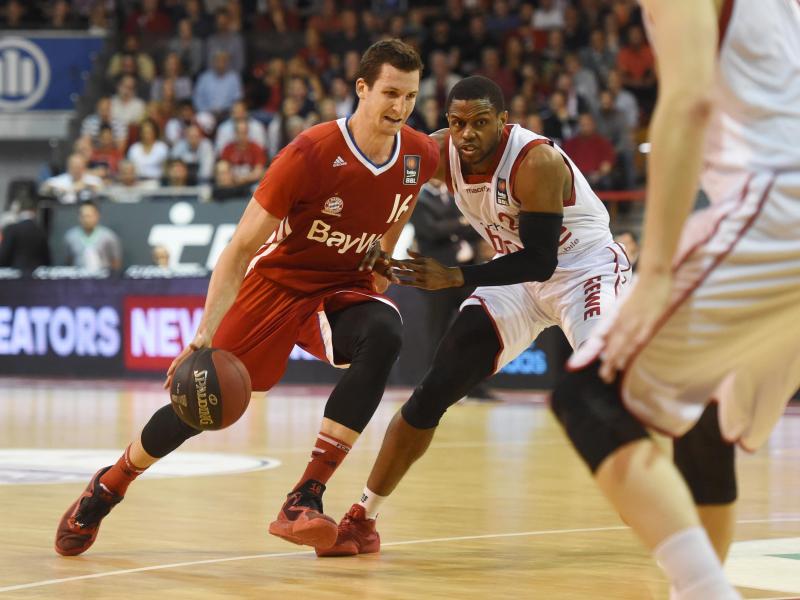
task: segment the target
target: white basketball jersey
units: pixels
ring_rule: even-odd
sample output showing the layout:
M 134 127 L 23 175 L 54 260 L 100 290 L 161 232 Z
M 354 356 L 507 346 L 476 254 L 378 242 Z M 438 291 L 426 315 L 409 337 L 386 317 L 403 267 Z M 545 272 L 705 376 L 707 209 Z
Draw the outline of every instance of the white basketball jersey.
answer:
M 448 137 L 449 169 L 450 182 L 458 207 L 473 227 L 494 249 L 497 254 L 504 254 L 523 249 L 518 230 L 519 222 L 520 202 L 513 194 L 513 182 L 517 169 L 527 153 L 533 146 L 543 143 L 548 143 L 561 153 L 572 172 L 574 185 L 572 198 L 565 203 L 563 225 L 559 242 L 558 264 L 562 266 L 576 262 L 583 253 L 600 245 L 610 244 L 613 240 L 609 230 L 609 216 L 604 206 L 594 193 L 587 181 L 565 153 L 548 139 L 518 125 L 507 125 L 501 143 L 506 143 L 494 173 L 483 176 L 471 176 L 467 182 L 462 174 L 459 154 L 452 142 Z

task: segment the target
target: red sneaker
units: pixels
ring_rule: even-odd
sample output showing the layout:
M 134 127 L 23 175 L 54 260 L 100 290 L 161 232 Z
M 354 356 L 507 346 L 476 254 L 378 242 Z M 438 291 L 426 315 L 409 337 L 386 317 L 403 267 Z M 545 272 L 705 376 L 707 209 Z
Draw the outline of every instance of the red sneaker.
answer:
M 334 520 L 323 513 L 322 494 L 325 489 L 325 485 L 315 480 L 309 480 L 288 495 L 286 501 L 276 519 L 269 526 L 269 533 L 282 538 L 295 544 L 326 548 L 331 546 L 335 543 L 337 535 L 337 526 Z
M 335 544 L 328 548 L 315 548 L 317 556 L 323 557 L 344 556 L 351 556 L 360 554 L 377 553 L 380 549 L 380 536 L 376 529 L 376 519 L 367 519 L 364 507 L 359 504 L 353 504 L 351 508 L 343 518 L 338 527 L 338 534 Z
M 82 494 L 66 511 L 58 525 L 55 542 L 55 549 L 58 554 L 65 556 L 73 556 L 85 552 L 94 542 L 97 536 L 102 519 L 107 515 L 115 505 L 122 501 L 123 496 L 116 495 L 99 482 L 100 478 L 111 466 L 99 470 L 94 476 Z

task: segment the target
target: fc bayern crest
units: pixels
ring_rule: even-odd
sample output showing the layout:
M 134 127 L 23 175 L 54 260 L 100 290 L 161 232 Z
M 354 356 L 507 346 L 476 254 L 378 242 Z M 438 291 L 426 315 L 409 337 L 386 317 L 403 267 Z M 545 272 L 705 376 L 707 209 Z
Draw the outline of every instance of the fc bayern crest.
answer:
M 334 196 L 326 200 L 323 208 L 322 213 L 333 216 L 340 216 L 343 209 L 343 201 L 339 196 Z
M 505 206 L 509 206 L 509 202 L 507 188 L 507 181 L 503 178 L 499 178 L 497 183 L 496 190 L 496 203 Z
M 404 166 L 403 185 L 417 185 L 419 178 L 419 171 L 421 159 L 421 156 L 417 155 L 404 155 Z

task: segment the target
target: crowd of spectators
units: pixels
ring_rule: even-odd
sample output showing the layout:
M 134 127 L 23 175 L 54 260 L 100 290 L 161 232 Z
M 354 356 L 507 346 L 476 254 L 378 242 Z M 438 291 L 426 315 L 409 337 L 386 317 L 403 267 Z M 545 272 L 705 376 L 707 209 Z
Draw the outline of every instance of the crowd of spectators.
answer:
M 211 198 L 246 197 L 272 159 L 294 136 L 316 123 L 350 115 L 355 108 L 354 80 L 361 52 L 373 42 L 384 37 L 399 37 L 418 48 L 426 65 L 411 126 L 429 132 L 445 126 L 444 101 L 450 89 L 463 75 L 482 74 L 496 81 L 504 91 L 511 119 L 552 138 L 566 149 L 598 190 L 636 188 L 641 178 L 636 159 L 637 136 L 647 122 L 655 96 L 654 59 L 643 32 L 640 11 L 635 0 L 449 0 L 445 2 L 297 0 L 85 0 L 32 2 L 6 1 L 3 28 L 21 28 L 37 20 L 53 28 L 78 27 L 109 34 L 118 46 L 105 67 L 105 84 L 94 111 L 84 118 L 64 173 L 44 182 L 42 190 L 68 203 L 105 193 L 117 198 L 136 198 L 130 192 L 167 186 L 206 185 Z

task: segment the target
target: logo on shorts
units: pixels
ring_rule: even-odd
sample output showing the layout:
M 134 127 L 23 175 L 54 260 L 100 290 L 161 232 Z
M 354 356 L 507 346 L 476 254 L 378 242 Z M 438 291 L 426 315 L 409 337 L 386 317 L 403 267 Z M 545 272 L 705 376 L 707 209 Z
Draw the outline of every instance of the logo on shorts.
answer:
M 343 209 L 343 201 L 339 196 L 334 196 L 326 200 L 323 208 L 322 213 L 333 216 L 340 216 Z
M 499 177 L 496 189 L 496 203 L 505 206 L 509 206 L 509 202 L 507 190 L 507 183 L 505 179 Z
M 418 183 L 419 175 L 419 170 L 421 159 L 420 155 L 404 155 L 404 166 L 403 185 L 415 185 Z

